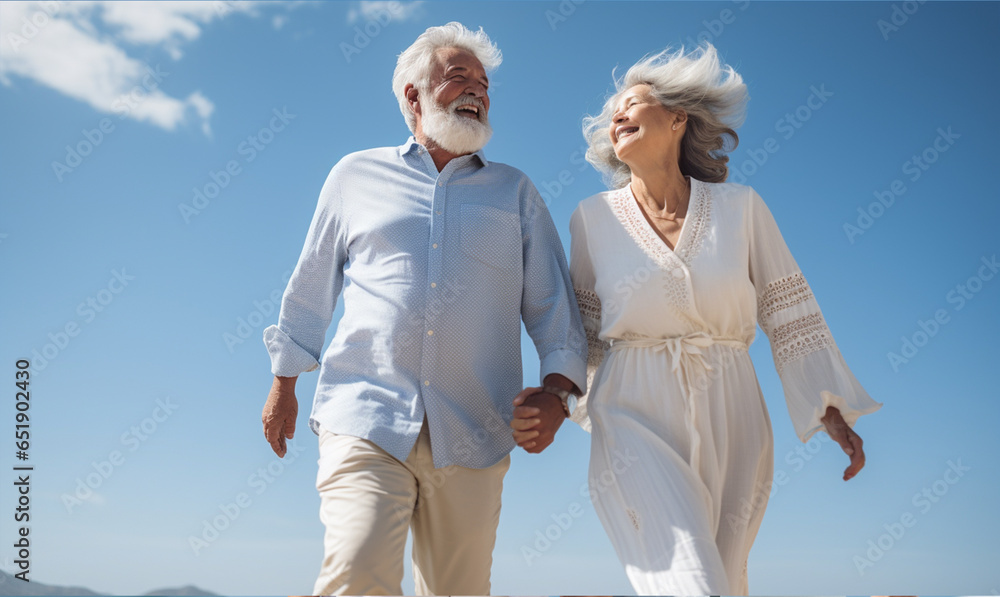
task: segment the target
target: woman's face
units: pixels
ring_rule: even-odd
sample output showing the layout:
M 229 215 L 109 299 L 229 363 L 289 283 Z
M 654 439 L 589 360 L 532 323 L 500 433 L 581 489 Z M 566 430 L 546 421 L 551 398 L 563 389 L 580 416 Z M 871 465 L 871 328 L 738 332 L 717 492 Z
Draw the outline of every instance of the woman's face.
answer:
M 683 127 L 678 124 L 678 129 L 672 129 L 673 125 L 681 121 L 678 115 L 665 107 L 651 95 L 649 85 L 641 84 L 627 89 L 619 98 L 609 129 L 610 138 L 617 156 L 620 160 L 627 164 L 636 156 L 667 152 L 683 133 Z

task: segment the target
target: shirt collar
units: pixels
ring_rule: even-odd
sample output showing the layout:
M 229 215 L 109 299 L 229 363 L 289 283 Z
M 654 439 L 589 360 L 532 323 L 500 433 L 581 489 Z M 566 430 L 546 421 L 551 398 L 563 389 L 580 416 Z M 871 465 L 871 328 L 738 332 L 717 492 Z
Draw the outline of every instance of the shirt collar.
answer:
M 404 144 L 398 147 L 399 154 L 401 157 L 424 147 L 415 140 L 414 136 L 411 135 Z M 490 164 L 485 157 L 483 149 L 481 149 L 470 155 L 476 156 L 484 167 Z

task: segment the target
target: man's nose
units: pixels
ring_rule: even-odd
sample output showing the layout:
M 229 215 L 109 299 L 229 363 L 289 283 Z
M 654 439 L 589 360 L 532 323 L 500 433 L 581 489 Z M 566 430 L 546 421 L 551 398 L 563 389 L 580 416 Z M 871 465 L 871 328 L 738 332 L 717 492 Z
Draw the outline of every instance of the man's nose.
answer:
M 466 94 L 472 95 L 480 99 L 486 97 L 487 93 L 487 88 L 482 84 L 477 82 L 475 83 L 471 83 L 466 90 Z

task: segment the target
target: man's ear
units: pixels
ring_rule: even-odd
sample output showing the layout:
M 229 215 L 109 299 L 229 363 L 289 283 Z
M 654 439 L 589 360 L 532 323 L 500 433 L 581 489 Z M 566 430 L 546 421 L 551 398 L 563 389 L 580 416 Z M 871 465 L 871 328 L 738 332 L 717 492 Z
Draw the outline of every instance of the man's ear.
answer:
M 421 115 L 420 103 L 418 100 L 419 93 L 416 87 L 413 84 L 409 83 L 404 87 L 404 95 L 406 98 L 414 115 Z

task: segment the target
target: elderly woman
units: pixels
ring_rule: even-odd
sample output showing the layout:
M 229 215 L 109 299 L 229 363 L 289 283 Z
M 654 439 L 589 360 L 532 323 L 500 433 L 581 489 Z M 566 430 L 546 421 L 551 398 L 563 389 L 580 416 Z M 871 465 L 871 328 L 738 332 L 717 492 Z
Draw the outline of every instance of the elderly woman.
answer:
M 719 62 L 714 48 L 708 44 L 689 54 L 661 52 L 632 66 L 599 116 L 584 119 L 589 161 L 608 175 L 613 189 L 583 200 L 572 216 L 571 275 L 590 344 L 591 381 L 588 400 L 581 401 L 571 418 L 593 431 L 590 476 L 595 507 L 635 590 L 641 594 L 748 594 L 746 561 L 766 507 L 773 474 L 773 441 L 768 412 L 747 350 L 758 323 L 768 336 L 794 427 L 803 442 L 822 429 L 851 457 L 843 478 L 850 479 L 865 465 L 861 438 L 851 429 L 858 418 L 880 408 L 857 382 L 836 346 L 815 299 L 762 198 L 750 187 L 728 183 L 725 151 L 735 147 L 747 97 L 741 76 Z M 530 446 L 531 432 L 519 432 L 514 438 Z

